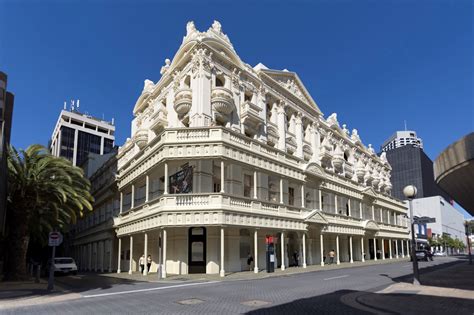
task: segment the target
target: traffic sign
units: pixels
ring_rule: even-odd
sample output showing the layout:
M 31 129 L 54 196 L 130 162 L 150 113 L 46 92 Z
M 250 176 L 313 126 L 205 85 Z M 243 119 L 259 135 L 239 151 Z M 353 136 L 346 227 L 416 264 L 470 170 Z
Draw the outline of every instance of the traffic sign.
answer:
M 424 216 L 425 217 L 414 217 L 414 223 L 417 224 L 421 224 L 434 223 L 436 222 L 436 218 L 432 218 Z
M 63 239 L 63 237 L 61 233 L 59 232 L 50 232 L 49 235 L 48 245 L 51 246 L 58 246 L 62 243 Z

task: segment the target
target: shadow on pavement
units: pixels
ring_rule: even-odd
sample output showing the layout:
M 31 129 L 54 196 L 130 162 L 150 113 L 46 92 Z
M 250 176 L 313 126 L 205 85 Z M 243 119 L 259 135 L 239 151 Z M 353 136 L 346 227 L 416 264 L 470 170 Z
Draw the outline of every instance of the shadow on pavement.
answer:
M 474 290 L 474 265 L 469 265 L 467 257 L 455 257 L 459 260 L 453 262 L 445 263 L 420 269 L 420 281 L 422 285 L 439 287 L 460 289 L 467 290 Z M 385 276 L 397 283 L 401 282 L 412 283 L 413 279 L 413 275 L 407 275 L 400 277 L 392 278 L 385 274 L 381 274 L 381 276 Z
M 111 277 L 106 274 L 86 273 L 82 273 L 74 276 L 63 276 L 55 277 L 55 283 L 72 292 L 79 293 L 87 291 L 101 289 L 99 290 L 109 289 L 119 285 L 133 285 L 146 283 L 149 281 L 141 281 L 137 279 L 129 279 L 117 277 Z
M 292 302 L 263 308 L 248 312 L 246 314 L 336 314 L 349 314 L 353 315 L 362 314 L 440 314 L 454 313 L 457 315 L 472 314 L 474 309 L 474 300 L 423 295 L 409 294 L 383 294 L 360 291 L 344 290 L 328 294 L 309 298 L 299 299 Z

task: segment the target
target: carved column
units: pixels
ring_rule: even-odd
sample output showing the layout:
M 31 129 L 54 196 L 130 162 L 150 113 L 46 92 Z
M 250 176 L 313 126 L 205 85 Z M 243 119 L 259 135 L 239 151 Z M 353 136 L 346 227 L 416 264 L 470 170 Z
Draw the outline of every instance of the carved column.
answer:
M 352 236 L 349 236 L 349 240 L 350 254 L 350 263 L 353 263 L 353 249 Z
M 321 263 L 320 261 L 321 266 L 324 266 L 325 262 L 324 261 L 324 238 L 322 232 L 320 235 L 320 257 Z
M 337 261 L 337 265 L 341 264 L 340 263 L 340 259 L 339 246 L 339 235 L 336 235 L 336 247 Z
M 192 63 L 193 61 L 192 78 L 192 106 L 189 114 L 190 116 L 190 127 L 209 126 L 212 120 L 211 111 L 211 70 L 210 55 L 208 55 L 205 49 L 199 49 L 194 52 Z
M 364 237 L 362 237 L 361 240 L 361 255 L 362 259 L 361 257 L 362 262 L 365 262 L 365 258 L 364 255 L 365 257 L 364 248 Z
M 284 271 L 285 269 L 285 245 L 284 236 L 284 232 L 281 232 L 281 237 L 280 241 L 281 245 L 281 270 Z
M 297 144 L 296 153 L 295 155 L 300 158 L 303 158 L 303 127 L 302 114 L 298 113 L 295 118 L 295 139 Z
M 303 257 L 303 268 L 306 268 L 307 267 L 306 256 L 306 235 L 307 234 L 303 233 L 302 240 Z
M 128 273 L 131 274 L 132 274 L 133 264 L 133 236 L 130 236 L 130 254 L 129 265 L 129 269 Z
M 286 152 L 286 122 L 285 107 L 283 103 L 279 103 L 277 110 L 278 114 L 278 134 L 279 132 L 278 149 L 279 149 Z
M 318 131 L 318 125 L 317 123 L 313 123 L 311 129 L 311 136 L 312 156 L 312 162 L 314 162 L 320 165 L 320 134 Z
M 258 265 L 258 232 L 257 228 L 254 232 L 254 264 L 255 262 L 254 269 L 254 273 L 258 273 L 259 270 Z

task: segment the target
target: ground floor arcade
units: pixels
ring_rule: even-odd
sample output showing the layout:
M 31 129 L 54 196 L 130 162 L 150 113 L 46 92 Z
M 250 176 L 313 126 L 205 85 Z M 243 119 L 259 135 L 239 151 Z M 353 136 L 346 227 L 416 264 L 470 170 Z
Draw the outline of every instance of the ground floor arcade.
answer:
M 252 270 L 258 272 L 267 269 L 267 260 L 273 260 L 275 268 L 300 267 L 304 268 L 308 265 L 338 264 L 342 262 L 348 262 L 384 259 L 393 259 L 405 257 L 408 253 L 408 240 L 403 236 L 396 238 L 383 238 L 376 232 L 368 231 L 361 235 L 354 235 L 330 233 L 317 227 L 304 232 L 261 228 L 250 228 L 230 226 L 196 226 L 192 227 L 167 227 L 119 237 L 115 241 L 116 272 L 142 272 L 139 263 L 141 255 L 151 258 L 150 269 L 144 267 L 143 274 L 159 272 L 163 278 L 170 274 L 181 274 L 196 273 L 219 274 L 223 276 L 228 273 Z M 272 236 L 274 244 L 274 254 L 271 258 L 267 256 L 267 236 Z M 333 260 L 328 256 L 331 251 L 336 252 Z M 250 265 L 248 259 L 250 255 L 252 257 Z

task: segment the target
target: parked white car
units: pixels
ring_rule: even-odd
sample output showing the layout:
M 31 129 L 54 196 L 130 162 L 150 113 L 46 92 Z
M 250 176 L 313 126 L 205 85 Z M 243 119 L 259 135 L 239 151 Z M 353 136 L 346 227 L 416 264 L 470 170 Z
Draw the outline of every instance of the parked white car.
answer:
M 432 254 L 435 256 L 446 256 L 446 253 L 445 252 L 437 251 Z
M 77 274 L 77 266 L 73 258 L 69 257 L 57 257 L 55 258 L 54 259 L 54 270 L 55 274 L 60 274 L 58 273 L 67 274 L 72 273 L 73 275 Z M 51 263 L 51 261 L 49 261 L 48 266 L 48 273 L 49 271 L 49 263 Z

